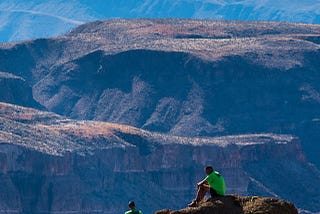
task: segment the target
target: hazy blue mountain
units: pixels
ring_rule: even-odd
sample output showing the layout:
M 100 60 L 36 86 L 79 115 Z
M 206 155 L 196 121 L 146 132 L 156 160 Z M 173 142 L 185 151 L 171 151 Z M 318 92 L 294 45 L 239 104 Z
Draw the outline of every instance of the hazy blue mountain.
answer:
M 33 1 L 11 0 L 0 1 L 0 41 L 13 41 L 52 36 L 59 35 L 84 22 L 109 18 L 139 18 L 143 17 L 152 18 L 166 17 L 179 18 L 200 18 L 236 20 L 260 20 L 281 21 L 315 23 L 320 23 L 320 2 L 317 0 L 308 0 L 304 1 L 292 0 L 294 1 L 284 0 L 280 1 L 274 0 L 262 0 L 258 1 L 252 0 L 154 0 L 137 0 L 133 1 L 121 0 L 72 0 L 68 1 L 58 0 L 39 0 Z

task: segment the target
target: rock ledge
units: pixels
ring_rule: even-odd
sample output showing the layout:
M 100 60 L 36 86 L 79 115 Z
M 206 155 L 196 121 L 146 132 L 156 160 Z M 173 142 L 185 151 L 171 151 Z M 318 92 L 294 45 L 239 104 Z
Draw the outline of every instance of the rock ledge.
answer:
M 232 195 L 228 195 L 224 197 L 210 198 L 201 202 L 200 206 L 193 208 L 187 208 L 177 211 L 170 210 L 166 209 L 158 211 L 154 214 L 262 214 L 260 213 L 269 214 L 298 214 L 297 210 L 293 204 L 279 199 L 271 198 L 267 198 L 256 196 L 250 196 L 244 197 Z

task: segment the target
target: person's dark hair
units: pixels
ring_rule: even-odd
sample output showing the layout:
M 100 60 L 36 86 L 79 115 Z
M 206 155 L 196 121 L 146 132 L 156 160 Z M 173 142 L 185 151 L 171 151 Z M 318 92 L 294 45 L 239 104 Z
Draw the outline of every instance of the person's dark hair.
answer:
M 134 207 L 135 205 L 134 201 L 129 201 L 128 206 L 130 207 Z
M 206 170 L 210 170 L 211 173 L 213 171 L 213 167 L 211 166 L 206 166 L 205 170 L 208 171 Z

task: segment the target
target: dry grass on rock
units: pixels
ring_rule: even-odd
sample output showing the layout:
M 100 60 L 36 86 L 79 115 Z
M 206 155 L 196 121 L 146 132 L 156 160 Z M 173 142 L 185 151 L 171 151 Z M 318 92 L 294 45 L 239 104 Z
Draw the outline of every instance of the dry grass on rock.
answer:
M 162 210 L 156 212 L 156 214 L 298 214 L 297 210 L 293 204 L 279 199 L 259 197 L 255 196 L 251 197 L 243 197 L 231 195 L 227 195 L 229 196 L 210 199 L 203 201 L 198 207 L 192 208 L 186 208 L 178 211 L 174 211 L 166 209 Z

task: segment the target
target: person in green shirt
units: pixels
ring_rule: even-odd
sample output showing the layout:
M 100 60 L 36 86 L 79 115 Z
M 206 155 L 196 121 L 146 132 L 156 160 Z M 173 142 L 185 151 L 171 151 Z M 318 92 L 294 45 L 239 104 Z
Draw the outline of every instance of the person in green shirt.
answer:
M 197 183 L 197 194 L 196 199 L 195 199 L 187 206 L 192 207 L 193 207 L 197 206 L 199 202 L 203 199 L 206 194 L 206 193 L 210 193 L 212 198 L 213 197 L 220 196 L 224 196 L 226 191 L 226 187 L 224 179 L 222 175 L 218 172 L 214 170 L 212 166 L 208 166 L 205 168 L 205 172 L 207 175 L 203 180 Z
M 125 214 L 143 214 L 141 210 L 138 210 L 135 206 L 135 205 L 134 201 L 129 201 L 128 205 L 130 209 L 131 210 L 126 211 Z

